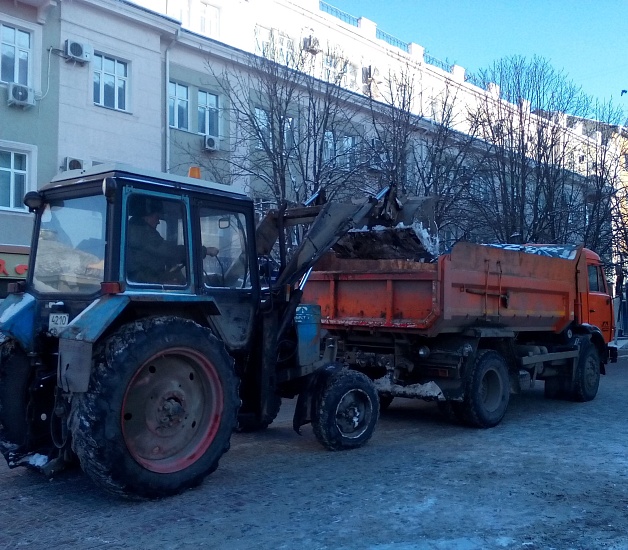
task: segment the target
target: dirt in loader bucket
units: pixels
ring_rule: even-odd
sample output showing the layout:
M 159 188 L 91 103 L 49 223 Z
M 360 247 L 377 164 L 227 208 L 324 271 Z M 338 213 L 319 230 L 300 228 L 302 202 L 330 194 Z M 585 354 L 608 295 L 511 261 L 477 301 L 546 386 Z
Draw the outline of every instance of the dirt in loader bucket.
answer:
M 402 224 L 392 227 L 376 226 L 370 229 L 366 228 L 350 231 L 332 247 L 337 257 L 347 259 L 369 259 L 373 260 L 394 259 L 422 262 L 430 262 L 435 260 L 437 253 L 431 238 L 419 223 L 408 226 Z
M 399 260 L 419 262 L 433 262 L 438 256 L 438 239 L 429 233 L 417 219 L 421 219 L 420 212 L 428 202 L 430 198 L 408 197 L 399 197 L 395 186 L 389 186 L 377 196 L 379 202 L 371 214 L 366 225 L 360 229 L 354 229 L 345 234 L 333 247 L 336 257 L 347 259 L 380 260 Z

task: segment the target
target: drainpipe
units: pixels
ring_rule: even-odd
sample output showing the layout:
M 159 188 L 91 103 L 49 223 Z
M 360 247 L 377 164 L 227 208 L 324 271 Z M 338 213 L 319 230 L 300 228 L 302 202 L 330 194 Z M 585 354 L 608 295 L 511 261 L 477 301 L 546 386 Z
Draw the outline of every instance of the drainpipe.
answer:
M 170 136 L 169 115 L 168 104 L 169 86 L 170 64 L 170 49 L 178 39 L 180 29 L 178 28 L 175 33 L 174 37 L 165 50 L 165 96 L 166 100 L 165 119 L 165 132 L 164 155 L 163 171 L 168 174 L 170 170 Z

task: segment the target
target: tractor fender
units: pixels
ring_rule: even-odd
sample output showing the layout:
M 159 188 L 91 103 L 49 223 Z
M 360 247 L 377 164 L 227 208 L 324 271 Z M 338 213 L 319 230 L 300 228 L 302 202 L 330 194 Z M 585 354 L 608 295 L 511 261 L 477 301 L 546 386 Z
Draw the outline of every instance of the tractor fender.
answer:
M 311 423 L 313 412 L 317 406 L 316 398 L 325 386 L 328 380 L 332 375 L 345 367 L 343 363 L 333 362 L 322 366 L 308 376 L 308 379 L 303 390 L 299 394 L 295 408 L 293 420 L 293 430 L 300 435 L 300 430 L 301 426 Z
M 68 325 L 59 335 L 59 348 L 57 378 L 57 384 L 66 392 L 72 392 L 79 393 L 87 391 L 91 373 L 93 349 L 93 345 L 122 312 L 130 301 L 130 297 L 123 295 L 106 295 L 97 299 L 76 317 Z
M 35 299 L 31 294 L 24 293 L 22 294 L 10 294 L 0 305 L 0 344 L 9 339 L 17 341 L 24 351 L 32 351 L 34 343 L 34 332 L 33 328 L 35 323 L 36 303 Z

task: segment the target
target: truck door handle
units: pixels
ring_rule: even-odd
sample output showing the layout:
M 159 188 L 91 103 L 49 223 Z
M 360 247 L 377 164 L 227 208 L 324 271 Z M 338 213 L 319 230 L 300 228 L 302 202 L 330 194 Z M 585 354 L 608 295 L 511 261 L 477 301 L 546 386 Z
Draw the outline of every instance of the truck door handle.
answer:
M 590 309 L 589 312 L 591 313 L 593 313 L 597 310 L 593 309 Z

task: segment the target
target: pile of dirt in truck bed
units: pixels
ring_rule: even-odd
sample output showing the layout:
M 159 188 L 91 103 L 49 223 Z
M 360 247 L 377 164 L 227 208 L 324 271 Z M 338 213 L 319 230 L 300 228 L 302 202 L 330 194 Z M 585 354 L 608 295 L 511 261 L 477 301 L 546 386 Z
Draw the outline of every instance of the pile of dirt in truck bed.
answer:
M 425 237 L 421 238 L 415 226 L 406 226 L 388 227 L 379 226 L 369 229 L 351 230 L 332 247 L 338 257 L 346 259 L 371 259 L 375 260 L 388 259 L 396 259 L 423 262 L 431 262 L 437 256 L 429 250 L 430 243 L 424 243 Z

